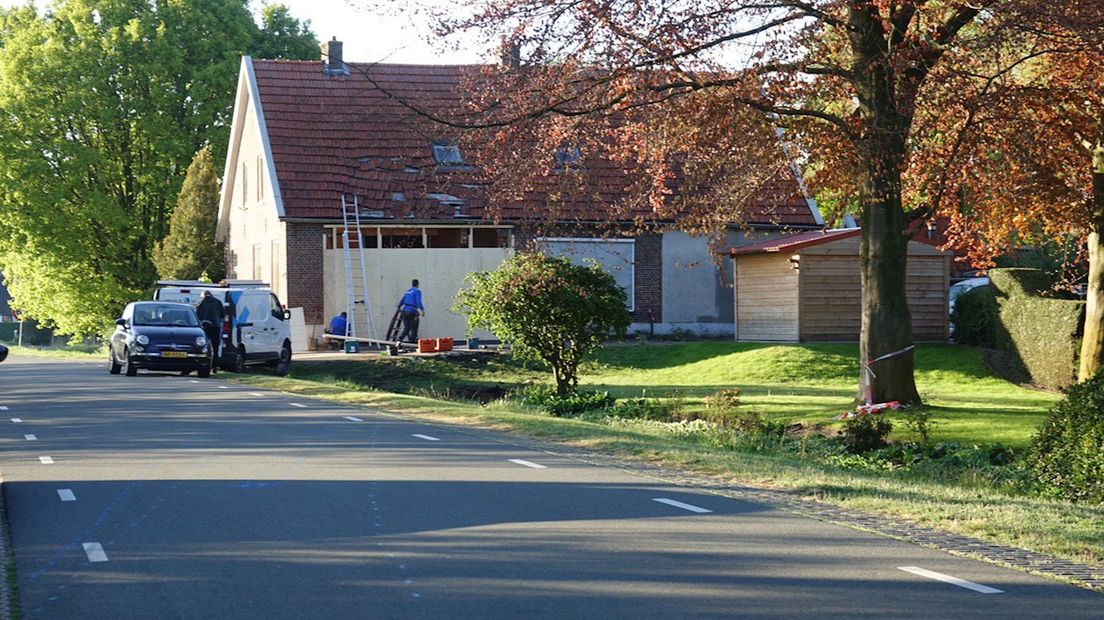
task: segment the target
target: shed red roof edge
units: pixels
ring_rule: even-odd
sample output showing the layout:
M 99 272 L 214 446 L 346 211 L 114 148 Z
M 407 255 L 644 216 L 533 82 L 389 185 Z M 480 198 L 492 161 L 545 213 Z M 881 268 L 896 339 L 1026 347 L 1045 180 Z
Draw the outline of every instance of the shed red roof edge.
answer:
M 822 231 L 813 231 L 760 242 L 743 246 L 730 248 L 720 253 L 732 256 L 765 253 L 774 253 L 786 251 L 792 251 L 807 247 L 851 237 L 860 234 L 860 228 L 851 228 Z

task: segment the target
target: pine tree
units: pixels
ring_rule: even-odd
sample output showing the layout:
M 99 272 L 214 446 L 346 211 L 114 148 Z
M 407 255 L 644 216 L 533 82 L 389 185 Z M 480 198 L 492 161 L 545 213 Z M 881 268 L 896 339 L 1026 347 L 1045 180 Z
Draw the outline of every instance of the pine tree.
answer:
M 216 175 L 210 150 L 205 147 L 196 154 L 188 169 L 170 221 L 170 231 L 163 241 L 156 244 L 153 254 L 153 261 L 160 276 L 167 279 L 198 279 L 204 276 L 218 282 L 225 274 L 224 244 L 215 239 L 219 198 L 219 182 Z

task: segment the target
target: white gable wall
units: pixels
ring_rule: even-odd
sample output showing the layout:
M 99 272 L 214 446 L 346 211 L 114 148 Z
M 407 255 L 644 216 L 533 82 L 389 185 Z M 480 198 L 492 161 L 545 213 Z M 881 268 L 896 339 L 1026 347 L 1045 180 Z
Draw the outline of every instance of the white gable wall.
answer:
M 282 205 L 279 201 L 278 187 L 274 182 L 270 153 L 265 138 L 263 114 L 256 96 L 251 61 L 247 56 L 242 64 L 220 207 L 220 232 L 227 240 L 228 278 L 262 280 L 271 284 L 273 290 L 283 302 L 287 303 L 286 226 L 279 218 Z

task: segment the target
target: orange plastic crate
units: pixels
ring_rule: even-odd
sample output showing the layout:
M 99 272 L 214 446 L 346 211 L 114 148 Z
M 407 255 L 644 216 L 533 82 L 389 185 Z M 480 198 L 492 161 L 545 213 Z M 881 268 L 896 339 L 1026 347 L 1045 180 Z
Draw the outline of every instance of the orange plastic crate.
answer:
M 436 350 L 439 352 L 444 352 L 453 350 L 453 338 L 449 337 L 444 338 L 438 338 L 436 342 Z
M 417 349 L 419 353 L 429 353 L 436 352 L 436 345 L 437 341 L 434 339 L 419 339 L 418 342 L 418 349 Z

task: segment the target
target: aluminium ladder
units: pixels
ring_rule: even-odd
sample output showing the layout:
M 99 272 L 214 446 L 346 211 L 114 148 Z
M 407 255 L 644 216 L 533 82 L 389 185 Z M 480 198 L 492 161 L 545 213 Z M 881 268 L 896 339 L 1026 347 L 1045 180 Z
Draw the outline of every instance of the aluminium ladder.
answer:
M 353 338 L 376 339 L 372 318 L 368 287 L 367 264 L 362 232 L 358 197 L 354 195 L 351 204 L 342 193 L 342 212 L 344 228 L 342 234 L 345 281 L 348 321 L 348 337 Z M 350 246 L 351 237 L 355 239 L 359 265 L 360 294 L 358 299 L 353 270 L 354 263 Z M 362 309 L 364 317 L 363 323 L 358 317 L 357 306 Z M 355 236 L 350 236 L 350 227 L 353 227 Z M 360 330 L 359 325 L 364 326 L 364 332 Z

